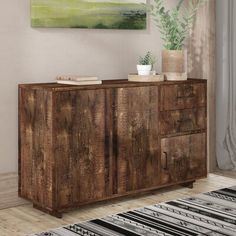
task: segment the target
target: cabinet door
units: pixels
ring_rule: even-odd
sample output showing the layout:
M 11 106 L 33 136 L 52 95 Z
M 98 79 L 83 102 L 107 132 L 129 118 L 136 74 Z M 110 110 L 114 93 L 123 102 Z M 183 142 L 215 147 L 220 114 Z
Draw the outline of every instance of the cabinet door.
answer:
M 114 193 L 121 193 L 138 190 L 139 189 L 152 187 L 158 185 L 159 181 L 158 140 L 158 90 L 157 86 L 151 86 L 147 87 L 123 88 L 114 90 L 113 99 L 114 102 L 113 107 L 114 117 L 113 115 L 114 122 L 113 145 L 116 177 L 114 179 Z
M 161 183 L 164 184 L 174 183 L 206 176 L 206 133 L 201 133 L 199 134 L 195 134 L 175 137 L 169 138 L 165 138 L 161 140 Z
M 96 90 L 82 90 L 61 92 L 57 92 L 54 96 L 54 133 L 54 151 L 56 160 L 57 178 L 58 203 L 60 207 L 70 206 L 76 203 L 83 203 L 106 197 L 110 194 L 109 169 L 109 159 L 107 155 L 107 140 L 105 131 L 106 123 L 106 107 L 105 102 L 106 92 L 102 89 Z

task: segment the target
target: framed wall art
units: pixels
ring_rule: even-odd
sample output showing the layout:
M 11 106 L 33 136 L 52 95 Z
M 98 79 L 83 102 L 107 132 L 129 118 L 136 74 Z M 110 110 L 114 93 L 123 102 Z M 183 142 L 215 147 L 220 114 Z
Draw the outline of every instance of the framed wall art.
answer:
M 146 10 L 145 6 L 146 0 L 31 0 L 31 23 L 32 27 L 54 27 L 77 28 L 118 29 L 146 29 Z

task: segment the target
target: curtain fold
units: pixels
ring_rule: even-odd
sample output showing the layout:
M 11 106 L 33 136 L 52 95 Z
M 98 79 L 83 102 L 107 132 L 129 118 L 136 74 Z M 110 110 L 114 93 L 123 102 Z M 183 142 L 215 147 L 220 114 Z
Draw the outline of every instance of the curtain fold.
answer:
M 225 0 L 227 1 L 218 0 L 217 3 L 217 70 L 216 97 L 216 152 L 218 165 L 220 169 L 227 170 L 236 170 L 236 94 L 235 96 L 236 88 L 236 18 L 235 13 L 236 11 L 236 0 Z

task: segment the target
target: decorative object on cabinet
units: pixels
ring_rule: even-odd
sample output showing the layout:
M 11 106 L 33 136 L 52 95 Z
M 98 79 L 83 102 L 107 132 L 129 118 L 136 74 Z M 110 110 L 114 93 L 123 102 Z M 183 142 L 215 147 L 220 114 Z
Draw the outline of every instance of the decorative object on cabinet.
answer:
M 89 85 L 102 84 L 102 81 L 101 80 L 97 80 L 91 81 L 92 80 L 88 81 L 89 80 L 81 81 L 65 80 L 57 80 L 57 83 L 60 84 L 75 85 Z
M 159 74 L 144 76 L 136 74 L 129 74 L 128 77 L 128 81 L 133 82 L 157 82 L 164 81 L 164 75 L 159 75 Z
M 34 207 L 61 218 L 63 212 L 90 203 L 153 190 L 167 186 L 178 184 L 191 185 L 196 179 L 206 177 L 207 173 L 206 158 L 206 128 L 207 80 L 190 79 L 186 81 L 170 82 L 134 83 L 127 80 L 103 81 L 103 85 L 79 86 L 71 86 L 54 83 L 42 84 L 25 84 L 19 85 L 19 195 L 33 202 Z
M 59 76 L 56 78 L 56 82 L 60 84 L 75 85 L 89 85 L 102 84 L 102 81 L 97 78 L 99 77 L 93 76 Z
M 161 34 L 161 38 L 163 39 L 165 49 L 162 53 L 162 72 L 165 76 L 167 80 L 187 80 L 187 53 L 184 49 L 184 44 L 186 37 L 188 37 L 197 13 L 197 11 L 206 0 L 192 0 L 188 1 L 188 7 L 184 6 L 184 0 L 180 0 L 175 8 L 171 10 L 166 10 L 163 0 L 155 0 L 153 4 L 149 4 L 148 6 L 152 16 Z
M 188 80 L 187 79 L 187 50 L 162 50 L 162 72 L 167 80 L 174 81 Z
M 52 0 L 31 0 L 31 25 L 34 27 L 57 27 L 80 28 L 112 29 L 146 29 L 146 11 L 145 6 L 146 0 L 83 0 L 77 0 L 73 1 L 69 0 L 60 1 Z
M 139 56 L 139 64 L 137 66 L 138 75 L 145 76 L 149 76 L 151 74 L 151 70 L 153 70 L 153 65 L 154 65 L 156 60 L 153 55 L 152 55 L 150 51 L 148 51 L 145 55 L 144 57 Z
M 94 81 L 98 80 L 98 77 L 96 76 L 75 76 L 77 75 L 71 76 L 73 75 L 68 75 L 66 76 L 57 76 L 56 78 L 57 82 L 59 80 L 63 80 L 78 81 Z

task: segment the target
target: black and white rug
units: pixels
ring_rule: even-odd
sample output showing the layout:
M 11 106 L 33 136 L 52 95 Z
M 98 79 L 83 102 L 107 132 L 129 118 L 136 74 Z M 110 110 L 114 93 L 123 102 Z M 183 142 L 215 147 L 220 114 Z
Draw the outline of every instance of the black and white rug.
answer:
M 236 186 L 231 188 L 226 188 L 219 190 L 201 194 L 189 198 L 171 201 L 151 206 L 106 217 L 51 230 L 42 233 L 34 234 L 34 236 L 76 236 L 80 235 L 87 236 L 119 236 L 123 235 L 132 236 L 138 236 L 142 235 L 147 236 L 195 236 L 199 235 L 216 236 L 226 236 L 224 235 L 236 236 Z

